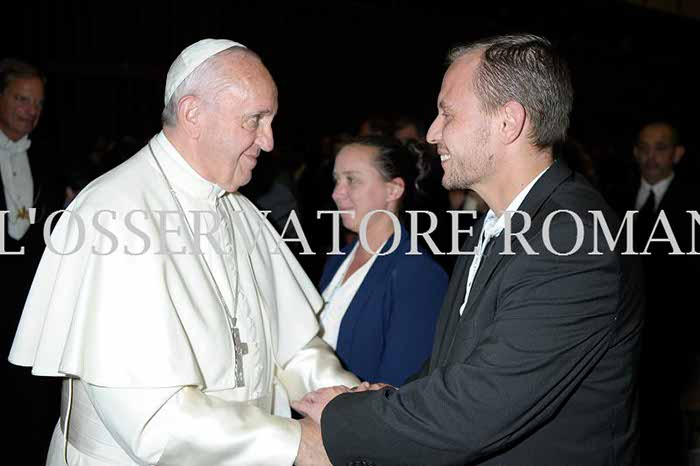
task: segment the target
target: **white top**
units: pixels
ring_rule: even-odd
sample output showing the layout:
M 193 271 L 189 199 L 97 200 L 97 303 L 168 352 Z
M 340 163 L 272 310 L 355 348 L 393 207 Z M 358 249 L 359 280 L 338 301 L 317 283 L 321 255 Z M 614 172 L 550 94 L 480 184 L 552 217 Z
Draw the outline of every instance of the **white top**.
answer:
M 161 251 L 193 250 L 188 230 L 176 213 L 177 207 L 147 148 L 85 188 L 69 207 L 74 215 L 62 215 L 51 237 L 55 249 L 68 252 L 80 239 L 76 218 L 82 218 L 84 226 L 83 245 L 75 254 L 61 256 L 47 248 L 35 277 L 10 354 L 12 363 L 33 367 L 34 375 L 77 377 L 73 410 L 68 429 L 70 463 L 87 466 L 112 464 L 227 465 L 291 465 L 296 457 L 300 436 L 299 423 L 290 419 L 289 399 L 299 399 L 307 392 L 327 385 L 357 385 L 358 379 L 342 369 L 338 360 L 319 337 L 315 312 L 323 301 L 277 233 L 248 200 L 238 193 L 227 193 L 197 175 L 161 132 L 150 143 L 194 228 L 194 212 L 201 211 L 201 232 L 213 232 L 212 242 L 203 236 L 200 245 L 230 311 L 235 312 L 242 341 L 248 344 L 248 354 L 243 357 L 245 386 L 236 388 L 233 340 L 225 315 L 201 258 L 195 254 L 165 254 Z M 95 230 L 92 221 L 94 213 L 107 208 L 116 215 L 101 214 L 100 225 L 113 234 L 119 244 L 111 252 L 113 240 Z M 57 430 L 49 454 L 49 465 L 60 464 L 64 435 Z M 161 212 L 172 211 L 161 224 Z M 235 240 L 236 257 L 228 247 Z M 212 231 L 216 221 L 223 222 L 218 230 Z M 214 250 L 214 239 L 224 252 Z M 124 217 L 134 211 L 129 223 Z M 236 269 L 240 284 L 236 287 Z
M 28 230 L 30 225 L 29 209 L 33 207 L 33 199 L 34 193 L 33 180 L 28 158 L 27 151 L 31 143 L 26 135 L 18 141 L 11 141 L 0 129 L 0 172 L 4 189 L 4 195 L 9 215 L 7 213 L 8 235 L 15 240 L 20 240 Z
M 485 249 L 489 241 L 500 234 L 503 230 L 505 226 L 505 217 L 502 215 L 497 218 L 493 210 L 489 209 L 485 217 L 476 252 L 470 267 L 467 280 L 465 298 L 459 310 L 460 315 L 462 315 L 467 304 L 471 288 L 476 276 Z M 527 195 L 534 185 L 547 170 L 548 166 L 524 188 L 513 200 L 504 211 L 512 212 L 517 211 Z
M 674 172 L 668 177 L 659 181 L 653 185 L 650 184 L 642 177 L 635 203 L 635 210 L 641 210 L 647 199 L 650 191 L 654 190 L 655 202 L 654 211 L 658 210 L 660 204 L 670 184 L 674 177 Z
M 342 320 L 349 306 L 376 258 L 377 254 L 373 255 L 368 261 L 359 268 L 343 283 L 347 271 L 354 258 L 360 242 L 358 241 L 336 272 L 333 278 L 322 294 L 325 304 L 320 316 L 321 331 L 320 335 L 335 351 L 337 344 L 339 330 Z M 377 250 L 381 251 L 386 242 Z

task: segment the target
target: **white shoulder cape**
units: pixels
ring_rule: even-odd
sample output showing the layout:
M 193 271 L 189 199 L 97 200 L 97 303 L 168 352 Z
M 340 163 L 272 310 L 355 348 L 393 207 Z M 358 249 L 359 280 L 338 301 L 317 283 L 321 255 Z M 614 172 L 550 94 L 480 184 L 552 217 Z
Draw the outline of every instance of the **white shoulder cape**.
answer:
M 78 242 L 82 245 L 74 254 L 61 255 L 46 249 L 32 285 L 9 357 L 13 364 L 33 367 L 34 375 L 55 376 L 72 375 L 98 386 L 139 388 L 193 385 L 210 389 L 225 389 L 235 387 L 233 348 L 228 326 L 206 271 L 197 255 L 156 254 L 163 246 L 174 252 L 188 243 L 180 236 L 163 234 L 156 211 L 175 211 L 176 206 L 146 146 L 125 163 L 96 180 L 83 190 L 68 209 L 73 215 L 63 214 L 52 235 L 52 244 L 58 252 L 71 251 Z M 318 333 L 318 325 L 315 314 L 322 307 L 322 299 L 294 257 L 277 233 L 250 201 L 240 194 L 229 194 L 244 213 L 240 217 L 249 238 L 257 238 L 255 248 L 249 254 L 255 280 L 271 329 L 272 347 L 277 364 L 282 367 Z M 152 139 L 151 144 L 167 175 L 176 180 L 186 176 L 163 151 L 162 133 Z M 94 214 L 105 209 L 113 212 L 101 213 L 98 221 L 118 239 L 117 250 L 105 255 L 115 244 L 92 224 Z M 80 241 L 81 230 L 73 218 L 76 214 L 84 221 L 84 239 Z M 190 199 L 188 204 L 213 209 L 203 200 Z M 125 216 L 135 210 L 143 211 L 131 214 L 132 229 L 126 226 Z M 146 236 L 151 243 L 148 251 L 139 255 L 145 248 Z

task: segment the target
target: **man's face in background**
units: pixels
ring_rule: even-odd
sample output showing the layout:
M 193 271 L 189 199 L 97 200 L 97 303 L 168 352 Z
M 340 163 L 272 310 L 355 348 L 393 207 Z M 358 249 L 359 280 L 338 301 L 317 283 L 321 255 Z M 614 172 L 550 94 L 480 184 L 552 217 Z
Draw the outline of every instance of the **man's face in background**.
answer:
M 44 98 L 44 86 L 42 80 L 36 77 L 12 79 L 0 95 L 0 129 L 9 139 L 16 141 L 31 133 L 38 123 L 42 111 Z

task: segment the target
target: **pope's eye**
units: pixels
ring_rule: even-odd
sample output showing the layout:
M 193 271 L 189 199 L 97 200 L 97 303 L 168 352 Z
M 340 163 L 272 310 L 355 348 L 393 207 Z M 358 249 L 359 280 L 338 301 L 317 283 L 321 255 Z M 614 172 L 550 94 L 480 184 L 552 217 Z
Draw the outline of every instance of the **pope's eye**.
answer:
M 258 128 L 260 121 L 261 117 L 259 115 L 257 116 L 250 117 L 245 120 L 243 124 L 244 129 L 251 131 L 255 130 Z

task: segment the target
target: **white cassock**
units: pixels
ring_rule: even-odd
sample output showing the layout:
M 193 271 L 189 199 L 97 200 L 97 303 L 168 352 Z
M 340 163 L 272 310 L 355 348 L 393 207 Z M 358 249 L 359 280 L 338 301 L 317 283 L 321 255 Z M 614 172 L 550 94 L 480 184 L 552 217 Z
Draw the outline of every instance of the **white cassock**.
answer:
M 150 144 L 195 230 L 210 232 L 221 222 L 210 238 L 201 237 L 200 248 L 240 329 L 241 340 L 248 344 L 248 354 L 243 356 L 244 387 L 236 387 L 233 337 L 203 259 L 197 255 L 186 223 L 177 215 L 177 206 L 148 148 L 86 187 L 62 216 L 52 235 L 53 252 L 47 248 L 34 280 L 9 358 L 13 364 L 32 366 L 34 375 L 65 377 L 61 419 L 54 433 L 47 465 L 63 464 L 66 421 L 69 441 L 65 447 L 70 465 L 292 465 L 297 454 L 301 427 L 290 416 L 289 401 L 321 387 L 340 384 L 355 386 L 359 379 L 343 370 L 329 347 L 319 337 L 316 315 L 323 301 L 279 235 L 246 198 L 238 193 L 227 193 L 199 176 L 182 158 L 161 131 Z

